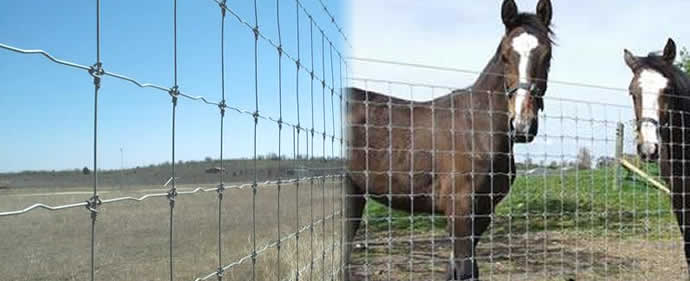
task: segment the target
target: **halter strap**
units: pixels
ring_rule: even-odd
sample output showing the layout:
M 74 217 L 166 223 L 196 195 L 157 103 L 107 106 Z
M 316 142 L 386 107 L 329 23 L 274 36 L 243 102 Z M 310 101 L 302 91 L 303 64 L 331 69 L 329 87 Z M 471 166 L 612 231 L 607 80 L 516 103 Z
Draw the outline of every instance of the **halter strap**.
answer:
M 538 89 L 535 83 L 524 83 L 520 82 L 516 87 L 508 89 L 504 83 L 504 87 L 506 95 L 511 96 L 515 94 L 518 90 L 523 89 L 523 90 L 533 92 L 538 90 Z
M 659 127 L 659 122 L 656 120 L 652 118 L 646 117 L 642 117 L 644 118 L 640 118 L 637 122 L 638 127 L 640 127 L 645 123 L 651 123 L 653 126 L 658 127 Z

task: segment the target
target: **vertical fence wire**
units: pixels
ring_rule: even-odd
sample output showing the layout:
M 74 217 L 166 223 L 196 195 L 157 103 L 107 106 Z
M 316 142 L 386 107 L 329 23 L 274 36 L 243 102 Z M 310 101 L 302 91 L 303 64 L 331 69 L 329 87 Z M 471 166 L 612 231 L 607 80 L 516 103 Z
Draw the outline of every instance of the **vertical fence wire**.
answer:
M 219 156 L 220 160 L 220 168 L 219 179 L 220 183 L 217 190 L 218 204 L 218 233 L 217 237 L 218 241 L 218 266 L 216 275 L 219 281 L 223 279 L 224 275 L 224 271 L 222 263 L 222 211 L 223 193 L 225 189 L 224 180 L 224 175 L 225 171 L 223 166 L 224 130 L 225 104 L 226 104 L 225 95 L 225 54 L 224 49 L 226 5 L 226 0 L 223 0 L 219 5 L 221 12 L 221 36 L 220 40 L 221 58 L 221 101 L 219 106 L 220 112 L 220 152 Z
M 335 144 L 335 139 L 336 133 L 335 122 L 334 103 L 333 98 L 335 85 L 333 69 L 333 48 L 332 43 L 329 43 L 330 68 L 331 78 L 331 114 L 332 124 L 331 147 L 331 161 L 337 161 L 336 155 L 334 154 Z M 336 270 L 335 267 L 335 252 L 331 250 L 331 280 L 335 279 Z M 331 243 L 335 243 L 336 239 L 335 222 L 335 218 L 331 218 Z M 330 187 L 331 193 L 330 200 L 332 204 L 331 207 L 331 211 L 336 210 L 335 191 L 334 187 Z
M 252 185 L 252 252 L 251 256 L 252 262 L 252 268 L 251 273 L 252 281 L 256 281 L 256 261 L 257 257 L 256 226 L 256 207 L 257 185 L 258 176 L 257 163 L 257 131 L 259 112 L 259 101 L 258 78 L 258 45 L 259 33 L 257 0 L 253 0 L 254 8 L 254 19 L 255 21 L 253 29 L 254 35 L 254 89 L 255 99 L 254 124 L 253 147 L 253 173 L 254 175 Z
M 277 188 L 277 206 L 276 210 L 277 222 L 277 242 L 276 249 L 277 253 L 276 270 L 279 279 L 281 275 L 281 227 L 281 212 L 280 203 L 282 171 L 281 165 L 282 153 L 282 133 L 283 121 L 282 98 L 282 59 L 283 53 L 281 32 L 280 19 L 280 1 L 276 0 L 276 19 L 278 35 L 278 46 L 277 50 L 278 56 L 278 92 L 279 116 L 277 124 L 278 126 L 278 160 L 277 167 L 278 165 Z
M 436 142 L 436 138 L 435 134 L 437 130 L 436 111 L 436 88 L 432 86 L 431 91 L 431 158 L 433 159 L 431 162 L 431 173 L 437 173 L 437 167 L 435 160 L 437 156 Z M 431 239 L 431 268 L 435 268 L 436 239 Z M 435 211 L 437 204 L 436 196 L 436 192 L 432 187 L 431 194 L 431 209 Z M 435 214 L 433 211 L 431 214 L 431 232 L 434 236 L 436 232 L 436 226 L 435 228 L 436 220 Z M 434 186 L 438 180 L 433 175 L 431 178 L 431 185 Z M 431 281 L 435 281 L 435 275 L 432 274 Z M 389 270 L 390 272 L 390 265 Z
M 343 147 L 347 145 L 344 141 L 345 137 L 344 132 L 343 113 L 344 115 L 343 100 L 343 90 L 344 88 L 343 83 L 342 64 L 343 58 L 339 56 L 338 64 L 339 86 L 340 84 L 339 91 L 340 92 L 339 99 L 339 128 L 340 126 L 339 154 L 341 163 L 337 166 L 341 168 L 339 180 L 340 186 L 339 184 L 340 194 L 339 198 L 340 208 L 340 214 L 339 219 L 341 227 L 339 230 L 340 235 L 339 240 L 339 260 L 338 269 L 342 280 L 345 280 L 344 273 L 345 271 L 343 267 L 344 262 L 343 258 L 344 242 L 344 234 L 345 236 L 344 228 L 345 218 L 344 214 L 346 210 L 344 204 L 345 200 L 344 196 L 345 192 L 344 186 L 345 182 L 345 175 L 347 168 L 348 159 L 344 157 Z
M 322 115 L 323 119 L 322 123 L 323 127 L 322 136 L 322 160 L 325 165 L 326 159 L 326 124 L 325 91 L 325 80 L 321 80 L 322 88 Z M 323 224 L 321 225 L 322 229 L 322 240 L 324 244 L 326 240 L 326 223 L 325 221 L 326 217 L 325 213 L 326 203 L 326 187 L 325 178 L 321 178 L 321 184 L 322 198 L 321 202 L 322 206 L 322 212 Z M 324 43 L 325 37 L 323 32 L 321 32 L 321 49 L 322 79 L 325 79 L 325 66 Z M 325 268 L 326 264 L 326 248 L 322 246 L 322 255 L 321 270 L 322 275 L 321 280 L 326 280 L 326 272 Z
M 341 280 L 345 280 L 345 273 L 346 275 L 345 264 L 347 261 L 343 260 L 345 243 L 346 243 L 345 225 L 346 223 L 344 213 L 346 212 L 345 205 L 345 175 L 347 168 L 348 159 L 345 158 L 343 152 L 343 147 L 349 147 L 349 142 L 345 140 L 346 138 L 343 132 L 344 131 L 345 123 L 343 123 L 343 110 L 347 111 L 347 99 L 345 105 L 343 103 L 343 92 L 344 87 L 343 84 L 343 58 L 339 56 L 339 79 L 340 83 L 339 107 L 340 140 L 340 161 L 343 162 L 339 165 L 343 171 L 340 176 L 339 180 L 340 184 L 340 220 L 341 224 L 340 233 L 340 258 L 339 269 Z M 345 109 L 342 107 L 345 106 Z
M 314 119 L 314 56 L 313 33 L 313 20 L 311 16 L 309 16 L 310 26 L 310 35 L 311 67 L 310 79 L 311 110 L 311 142 L 310 161 L 314 162 L 314 146 L 315 148 L 314 137 L 315 128 Z M 310 281 L 313 281 L 314 269 L 314 249 L 313 245 L 314 237 L 314 216 L 313 203 L 314 199 L 313 194 L 314 184 L 313 179 L 310 179 L 310 248 Z
M 388 98 L 386 101 L 386 105 L 388 113 L 388 124 L 387 122 L 388 144 L 387 148 L 388 156 L 388 170 L 387 175 L 388 179 L 387 184 L 388 192 L 387 196 L 388 204 L 387 224 L 388 232 L 387 250 L 388 254 L 387 265 L 387 277 L 388 281 L 391 281 L 392 275 L 392 269 L 393 247 L 392 243 L 393 221 L 393 182 L 393 156 L 392 158 L 393 150 L 392 146 L 393 134 L 393 130 L 392 126 L 393 114 L 392 99 Z M 392 93 L 392 87 L 391 83 L 387 83 L 388 91 Z
M 172 160 L 171 167 L 171 187 L 168 193 L 169 207 L 170 205 L 169 216 L 169 276 L 171 281 L 174 281 L 174 256 L 173 252 L 174 226 L 174 210 L 177 193 L 175 167 L 175 143 L 176 115 L 176 110 L 179 92 L 178 87 L 177 55 L 177 0 L 173 0 L 173 48 L 174 52 L 173 56 L 174 68 L 174 84 L 170 91 L 170 93 L 172 100 L 172 119 L 171 150 L 171 156 Z
M 99 90 L 101 85 L 102 65 L 100 57 L 100 15 L 101 9 L 100 4 L 100 0 L 96 0 L 96 63 L 91 68 L 89 72 L 93 76 L 94 90 L 94 112 L 93 135 L 93 194 L 87 207 L 90 212 L 91 221 L 90 258 L 90 277 L 91 281 L 95 281 L 95 240 L 96 232 L 95 228 L 96 222 L 96 218 L 98 213 L 97 209 L 100 204 L 100 200 L 98 196 L 98 141 L 98 98 Z
M 409 88 L 410 100 L 408 104 L 409 116 L 410 121 L 409 122 L 410 125 L 408 129 L 410 134 L 410 148 L 411 150 L 408 155 L 410 162 L 410 168 L 408 176 L 410 190 L 409 195 L 410 204 L 409 229 L 409 249 L 408 268 L 409 266 L 408 275 L 408 280 L 412 281 L 413 277 L 412 274 L 414 247 L 414 228 L 415 224 L 414 219 L 414 199 L 415 194 L 414 181 L 414 166 L 415 164 L 414 159 L 415 149 L 414 132 L 415 128 L 414 119 L 414 104 L 410 101 L 414 100 L 414 89 L 410 84 Z M 393 141 L 392 137 L 389 142 Z
M 301 157 L 300 154 L 300 133 L 302 129 L 301 127 L 300 108 L 300 101 L 299 97 L 300 91 L 300 70 L 301 66 L 300 21 L 300 8 L 297 0 L 295 2 L 296 17 L 297 59 L 295 63 L 296 67 L 295 93 L 296 101 L 296 111 L 297 121 L 296 126 L 293 131 L 293 142 L 295 146 L 295 155 L 294 157 L 296 165 L 295 167 L 297 176 L 299 179 L 301 170 L 299 165 Z M 298 180 L 295 184 L 296 192 L 295 190 L 296 204 L 296 234 L 295 238 L 296 252 L 296 259 L 295 281 L 300 281 L 300 227 L 300 219 L 299 210 L 300 206 L 299 202 L 300 194 L 299 192 L 300 188 L 300 183 Z
M 450 178 L 451 184 L 451 193 L 450 197 L 451 211 L 449 228 L 451 233 L 450 239 L 451 245 L 451 252 L 449 261 L 451 266 L 450 269 L 454 279 L 458 256 L 455 258 L 456 249 L 457 233 L 455 228 L 457 216 L 456 204 L 453 203 L 457 201 L 456 194 L 456 178 L 457 168 L 454 160 L 456 156 L 456 140 L 455 119 L 456 105 L 454 96 L 450 96 L 450 103 L 451 127 L 450 131 L 451 137 L 451 157 L 452 161 Z
M 369 246 L 369 227 L 370 219 L 369 221 L 370 210 L 365 207 L 364 220 L 364 241 L 363 246 L 365 250 L 364 259 L 364 265 L 365 281 L 369 281 Z M 369 182 L 370 178 L 369 169 L 370 165 L 369 146 L 370 140 L 369 135 L 369 126 L 367 121 L 364 125 L 365 135 L 365 189 L 364 196 L 366 204 L 368 204 L 369 196 Z M 365 120 L 369 120 L 369 108 L 370 110 L 369 97 L 368 86 L 365 81 L 365 95 L 364 100 Z M 361 223 L 361 217 L 360 219 L 360 225 Z

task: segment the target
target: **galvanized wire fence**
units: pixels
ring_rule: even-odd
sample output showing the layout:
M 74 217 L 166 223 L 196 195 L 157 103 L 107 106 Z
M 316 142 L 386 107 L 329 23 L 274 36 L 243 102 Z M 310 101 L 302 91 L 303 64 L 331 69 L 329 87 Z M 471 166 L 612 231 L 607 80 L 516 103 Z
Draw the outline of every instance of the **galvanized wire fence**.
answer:
M 168 235 L 167 280 L 179 280 L 174 242 L 176 237 L 175 208 L 186 203 L 179 197 L 207 193 L 217 193 L 217 269 L 212 272 L 198 272 L 196 280 L 223 279 L 241 264 L 251 263 L 251 274 L 238 277 L 243 280 L 261 280 L 257 267 L 257 259 L 266 255 L 268 250 L 275 250 L 277 257 L 273 277 L 284 280 L 340 280 L 340 265 L 342 201 L 340 196 L 344 178 L 342 162 L 344 141 L 342 128 L 343 86 L 347 65 L 339 48 L 339 40 L 331 40 L 328 33 L 300 0 L 294 0 L 297 52 L 292 54 L 285 50 L 281 36 L 280 1 L 275 1 L 277 39 L 267 35 L 260 28 L 257 0 L 253 2 L 254 20 L 247 20 L 229 6 L 226 0 L 213 0 L 220 13 L 220 100 L 214 101 L 210 94 L 199 96 L 188 93 L 179 86 L 177 49 L 178 45 L 177 1 L 173 0 L 173 85 L 169 87 L 148 83 L 108 70 L 101 60 L 101 0 L 96 0 L 96 62 L 89 66 L 56 58 L 46 51 L 25 49 L 0 43 L 0 49 L 21 54 L 39 54 L 60 65 L 86 71 L 92 76 L 94 88 L 93 141 L 93 195 L 85 201 L 59 205 L 38 203 L 16 210 L 0 210 L 0 226 L 3 218 L 19 216 L 42 209 L 53 211 L 84 207 L 90 212 L 90 280 L 103 279 L 96 268 L 99 252 L 98 218 L 109 216 L 101 208 L 106 205 L 116 207 L 124 201 L 141 202 L 166 198 L 168 202 Z M 103 78 L 112 78 L 126 81 L 141 88 L 149 88 L 165 92 L 171 97 L 171 129 L 170 176 L 164 187 L 169 186 L 166 192 L 157 192 L 140 195 L 106 198 L 99 194 L 99 133 L 98 100 Z M 214 187 L 179 188 L 176 172 L 176 127 L 178 102 L 180 98 L 212 106 L 219 110 L 219 131 L 220 135 L 218 184 Z M 225 178 L 224 157 L 224 129 L 227 110 L 249 118 L 253 121 L 253 140 L 252 163 L 253 179 L 250 183 L 228 184 Z M 232 84 L 226 87 L 226 51 L 232 48 L 233 41 L 253 39 L 254 109 L 246 109 L 233 105 L 233 94 L 242 95 L 247 93 L 234 92 Z M 233 260 L 223 250 L 224 241 L 246 237 L 228 237 L 223 233 L 225 216 L 245 216 L 224 211 L 228 191 L 251 189 L 251 250 L 232 249 Z M 271 93 L 271 99 L 265 103 L 278 103 L 278 116 L 262 113 L 259 98 L 263 81 L 259 68 L 259 42 L 270 45 L 277 54 L 277 93 Z M 278 176 L 259 179 L 257 140 L 261 137 L 276 138 Z M 257 236 L 257 220 L 261 220 L 260 215 L 277 217 L 276 236 L 268 241 L 258 241 Z M 275 190 L 277 197 L 275 209 L 257 209 L 257 197 L 261 196 L 261 190 Z M 287 60 L 295 65 L 295 89 L 284 89 L 283 64 Z M 228 16 L 249 31 L 251 38 L 236 34 L 227 34 L 225 27 Z M 323 1 L 317 1 L 330 22 L 348 45 L 347 39 L 332 12 Z M 307 17 L 309 28 L 309 57 L 304 58 L 300 49 L 304 42 L 303 21 Z M 256 128 L 261 121 L 276 127 L 274 136 L 260 136 Z M 281 197 L 295 200 L 295 210 L 281 209 Z M 310 219 L 302 222 L 299 206 L 309 203 Z M 281 223 L 280 218 L 286 216 L 285 212 L 294 212 L 295 223 L 290 225 Z M 291 120 L 284 117 L 283 108 L 290 108 L 296 111 L 296 118 Z M 309 93 L 300 92 L 300 82 L 306 77 L 310 86 Z M 301 239 L 307 239 L 311 245 L 306 253 L 300 253 Z M 281 268 L 282 259 L 295 259 L 296 264 L 288 268 Z M 281 249 L 289 242 L 295 245 L 292 253 L 281 253 Z M 306 94 L 310 96 L 310 108 L 304 108 L 300 100 Z M 286 177 L 283 171 L 289 169 L 300 170 L 291 177 Z M 301 189 L 308 188 L 310 197 L 304 198 Z M 292 136 L 292 143 L 284 143 L 285 134 Z M 322 128 L 318 128 L 314 118 L 322 118 Z M 288 186 L 295 194 L 280 194 Z M 314 96 L 321 94 L 321 104 L 315 104 Z M 304 160 L 317 164 L 304 167 Z M 229 100 L 225 98 L 227 87 L 229 92 Z M 321 152 L 316 146 L 321 141 Z M 318 55 L 320 64 L 314 64 Z M 292 157 L 283 156 L 292 151 Z M 228 36 L 231 47 L 226 46 Z M 321 244 L 315 249 L 314 242 Z M 320 204 L 320 210 L 314 208 Z
M 544 110 L 539 113 L 539 133 L 530 144 L 515 144 L 507 155 L 514 157 L 516 164 L 514 169 L 499 173 L 485 167 L 497 167 L 508 158 L 498 158 L 504 151 L 482 152 L 474 149 L 490 143 L 475 143 L 475 135 L 503 134 L 492 129 L 497 123 L 485 124 L 481 127 L 456 128 L 450 116 L 497 116 L 510 114 L 505 111 L 480 109 L 442 99 L 453 95 L 506 97 L 505 92 L 486 92 L 461 85 L 441 85 L 433 82 L 447 75 L 451 79 L 466 75 L 471 78 L 485 73 L 475 71 L 351 57 L 351 67 L 390 69 L 379 72 L 382 77 L 349 76 L 350 85 L 365 90 L 362 95 L 349 100 L 349 112 L 366 112 L 366 121 L 349 121 L 347 126 L 366 135 L 360 140 L 354 140 L 348 148 L 351 157 L 350 172 L 353 177 L 361 177 L 362 194 L 348 195 L 367 199 L 353 245 L 354 249 L 348 269 L 355 280 L 445 280 L 449 263 L 461 259 L 453 256 L 455 240 L 468 238 L 453 232 L 453 219 L 491 220 L 491 226 L 479 236 L 466 234 L 480 241 L 473 260 L 479 263 L 480 280 L 684 280 L 687 276 L 682 236 L 672 211 L 670 195 L 677 194 L 660 176 L 658 163 L 641 161 L 637 155 L 637 124 L 633 104 L 627 88 L 553 80 L 549 80 L 549 90 L 543 98 Z M 468 194 L 442 191 L 449 185 L 456 188 L 451 179 L 481 179 L 486 175 L 491 185 L 490 197 L 506 196 L 493 213 L 444 214 L 438 206 L 458 201 L 477 202 L 483 195 L 473 191 Z M 462 163 L 455 158 L 473 158 L 471 168 L 443 168 L 438 165 L 446 160 Z M 515 181 L 509 188 L 492 181 L 503 176 L 515 176 Z M 414 79 L 391 79 L 402 69 L 414 74 Z M 466 151 L 456 150 L 455 144 L 473 149 Z M 438 139 L 452 137 L 453 146 Z M 424 206 L 431 206 L 436 212 L 428 212 Z

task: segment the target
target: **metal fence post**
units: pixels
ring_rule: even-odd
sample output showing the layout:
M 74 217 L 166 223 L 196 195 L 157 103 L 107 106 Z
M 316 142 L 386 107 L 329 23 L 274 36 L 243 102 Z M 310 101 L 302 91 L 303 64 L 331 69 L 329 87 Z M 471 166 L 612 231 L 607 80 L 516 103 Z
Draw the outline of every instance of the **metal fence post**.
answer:
M 616 132 L 615 155 L 616 174 L 614 180 L 614 188 L 618 189 L 622 188 L 623 179 L 622 176 L 622 168 L 619 162 L 620 159 L 623 159 L 624 131 L 624 125 L 622 122 L 618 122 Z

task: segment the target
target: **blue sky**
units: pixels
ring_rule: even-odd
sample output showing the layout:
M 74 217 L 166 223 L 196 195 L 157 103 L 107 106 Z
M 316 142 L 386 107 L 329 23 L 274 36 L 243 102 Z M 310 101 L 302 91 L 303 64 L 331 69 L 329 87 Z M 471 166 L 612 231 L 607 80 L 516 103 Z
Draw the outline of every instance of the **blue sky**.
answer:
M 73 169 L 92 165 L 93 99 L 93 85 L 91 77 L 84 71 L 59 66 L 38 55 L 21 55 L 0 48 L 0 104 L 2 136 L 0 140 L 0 172 L 41 169 L 46 170 Z M 168 94 L 156 90 L 139 88 L 129 83 L 106 77 L 103 81 L 99 97 L 99 168 L 120 168 L 120 147 L 124 149 L 124 166 L 131 167 L 171 161 L 171 103 Z M 101 2 L 101 59 L 106 70 L 133 77 L 140 81 L 168 87 L 173 86 L 173 1 L 137 1 L 123 0 Z M 85 65 L 92 65 L 96 59 L 95 1 L 41 1 L 40 5 L 19 1 L 0 1 L 0 43 L 24 49 L 43 49 L 58 58 Z M 193 95 L 202 95 L 215 102 L 221 100 L 220 47 L 220 8 L 212 1 L 190 1 L 178 0 L 178 81 L 181 91 Z M 225 21 L 226 100 L 229 105 L 251 111 L 255 109 L 254 86 L 254 43 L 252 31 L 229 14 Z M 219 157 L 219 108 L 180 98 L 177 111 L 176 159 L 181 160 L 198 160 L 208 156 Z M 259 43 L 259 110 L 262 115 L 279 118 L 278 82 L 278 55 L 275 48 L 260 38 Z M 253 145 L 253 119 L 249 116 L 228 110 L 225 121 L 225 158 L 251 157 Z M 286 53 L 297 58 L 297 9 L 295 1 L 280 1 L 281 40 Z M 283 120 L 296 124 L 296 70 L 295 63 L 284 57 L 282 61 Z M 315 22 L 342 54 L 348 48 L 317 0 L 300 0 L 304 6 L 314 17 Z M 278 35 L 276 1 L 257 0 L 260 31 L 277 43 Z M 314 25 L 314 61 L 316 74 L 321 78 L 324 67 L 327 84 L 332 86 L 329 42 L 321 49 L 321 34 Z M 272 122 L 259 121 L 257 147 L 259 154 L 278 151 L 278 125 Z M 310 78 L 301 70 L 299 79 L 301 118 L 302 126 L 311 127 Z M 300 8 L 300 58 L 311 68 L 309 20 Z M 252 1 L 228 1 L 228 6 L 247 22 L 254 25 L 254 7 Z M 321 85 L 314 82 L 315 126 L 317 130 L 324 130 Z M 323 1 L 342 27 L 345 23 L 342 1 Z M 286 126 L 282 134 L 283 154 L 292 155 L 293 148 L 292 130 Z M 326 93 L 326 132 L 333 135 L 330 105 L 330 94 Z M 340 85 L 337 53 L 333 52 L 333 74 L 336 88 Z M 322 154 L 323 144 L 316 137 L 315 150 L 317 156 Z M 326 145 L 326 156 L 331 155 L 330 140 Z M 305 141 L 300 141 L 301 151 L 305 151 Z M 321 56 L 323 50 L 325 58 L 323 67 Z
M 587 147 L 597 156 L 612 156 L 615 138 L 615 122 L 620 121 L 627 122 L 634 117 L 630 109 L 632 102 L 627 92 L 577 87 L 556 83 L 556 80 L 599 85 L 627 90 L 632 74 L 623 61 L 623 49 L 627 48 L 637 55 L 645 55 L 651 51 L 662 50 L 668 38 L 672 37 L 679 47 L 690 47 L 690 22 L 686 21 L 690 5 L 690 1 L 682 0 L 654 1 L 649 0 L 637 1 L 621 0 L 603 1 L 597 0 L 565 1 L 553 0 L 553 26 L 556 36 L 550 79 L 544 114 L 540 124 L 540 135 L 533 144 L 516 146 L 516 153 L 523 158 L 528 154 L 534 159 L 547 161 L 573 158 L 579 147 Z M 401 0 L 397 1 L 352 0 L 350 7 L 353 56 L 425 64 L 480 71 L 493 55 L 504 32 L 500 14 L 501 1 L 440 0 L 432 1 Z M 416 69 L 407 67 L 352 62 L 352 77 L 444 85 L 460 88 L 470 86 L 477 75 Z M 400 97 L 427 100 L 431 98 L 431 91 L 422 87 L 413 88 L 412 95 L 408 87 L 390 87 L 386 84 L 369 83 L 369 89 L 384 91 Z M 521 11 L 535 12 L 537 0 L 515 0 Z M 632 126 L 626 128 L 626 152 L 634 152 Z M 435 96 L 446 94 L 443 90 L 436 90 Z M 560 120 L 561 114 L 571 119 Z M 573 99 L 579 102 L 570 102 L 564 99 Z

